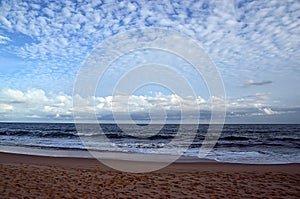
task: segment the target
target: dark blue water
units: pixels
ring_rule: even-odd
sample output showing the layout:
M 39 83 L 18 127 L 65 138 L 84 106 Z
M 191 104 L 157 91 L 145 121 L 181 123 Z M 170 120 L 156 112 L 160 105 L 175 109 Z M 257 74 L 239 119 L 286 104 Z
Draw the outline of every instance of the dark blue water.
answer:
M 199 125 L 196 134 L 191 133 L 193 128 L 189 125 L 184 125 L 168 124 L 163 126 L 157 125 L 147 126 L 146 130 L 141 130 L 141 126 L 137 127 L 130 125 L 124 125 L 120 126 L 113 124 L 101 124 L 104 135 L 92 128 L 79 136 L 77 132 L 74 124 L 59 124 L 49 123 L 45 124 L 39 123 L 0 123 L 0 141 L 1 149 L 5 149 L 6 146 L 16 146 L 42 149 L 77 150 L 91 149 L 96 150 L 147 153 L 158 153 L 158 148 L 160 153 L 177 154 L 180 149 L 187 147 L 189 148 L 183 155 L 190 156 L 198 156 L 200 148 L 208 129 L 208 125 Z M 213 149 L 206 158 L 224 162 L 257 163 L 285 163 L 300 162 L 300 125 L 225 125 L 219 139 Z M 172 142 L 177 135 L 179 127 L 183 130 L 185 136 L 180 137 L 176 142 Z M 192 143 L 184 138 L 192 136 Z

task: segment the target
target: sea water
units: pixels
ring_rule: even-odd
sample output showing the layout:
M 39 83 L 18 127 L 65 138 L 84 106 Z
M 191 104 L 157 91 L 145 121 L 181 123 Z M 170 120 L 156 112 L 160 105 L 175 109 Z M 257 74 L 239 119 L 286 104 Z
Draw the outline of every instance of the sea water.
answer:
M 77 157 L 93 157 L 86 152 L 87 150 L 131 152 L 142 153 L 158 153 L 176 155 L 183 149 L 187 148 L 183 155 L 191 157 L 198 157 L 200 148 L 207 132 L 209 125 L 199 125 L 195 132 L 194 126 L 186 124 L 184 125 L 175 124 L 155 125 L 147 126 L 146 131 L 141 131 L 140 125 L 138 129 L 133 125 L 101 124 L 102 133 L 92 129 L 82 134 L 78 135 L 75 125 L 71 123 L 0 123 L 0 151 L 21 153 L 73 157 L 75 153 Z M 300 163 L 300 125 L 276 125 L 272 124 L 268 125 L 262 124 L 228 124 L 224 126 L 219 139 L 213 149 L 209 152 L 205 158 L 222 162 L 245 163 L 265 164 L 288 163 Z M 177 135 L 179 128 L 183 131 L 184 136 L 181 137 Z M 192 142 L 185 140 L 192 137 Z M 176 136 L 177 142 L 172 142 Z

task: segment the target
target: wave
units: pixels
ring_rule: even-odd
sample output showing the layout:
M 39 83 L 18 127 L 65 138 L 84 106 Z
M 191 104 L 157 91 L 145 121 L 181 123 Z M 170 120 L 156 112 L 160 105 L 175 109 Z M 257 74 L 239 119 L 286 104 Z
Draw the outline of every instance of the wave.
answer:
M 251 139 L 251 138 L 240 136 L 228 136 L 220 139 L 225 140 L 230 140 L 234 141 L 235 140 L 242 141 L 246 141 Z
M 7 130 L 5 131 L 0 131 L 0 135 L 13 136 L 22 136 L 39 137 L 70 137 L 68 138 L 78 137 L 78 135 L 73 131 L 65 132 L 67 131 L 42 131 L 22 130 Z
M 112 139 L 120 139 L 122 138 L 127 139 L 125 138 L 132 139 L 137 139 L 140 134 L 136 134 L 136 135 L 137 136 L 125 134 L 127 133 L 114 132 L 96 133 L 92 133 L 78 134 L 76 131 L 72 130 L 68 130 L 54 131 L 50 130 L 46 131 L 38 130 L 7 130 L 3 131 L 0 131 L 0 135 L 9 136 L 21 136 L 36 137 L 40 137 L 67 138 L 76 138 L 83 137 L 81 138 L 88 137 L 100 137 L 105 135 L 107 138 Z M 169 139 L 173 139 L 174 135 L 167 133 L 169 134 L 161 134 L 163 133 L 146 138 L 139 138 L 141 140 L 157 140 L 161 139 L 164 140 Z
M 273 141 L 290 141 L 294 142 L 295 141 L 300 142 L 300 139 L 298 138 L 284 137 L 280 137 L 278 138 L 271 138 L 268 140 Z
M 174 137 L 173 135 L 167 134 L 160 134 L 152 136 L 145 138 L 138 138 L 140 137 L 139 135 L 141 134 L 136 134 L 136 136 L 130 135 L 123 133 L 119 133 L 113 132 L 111 133 L 106 133 L 102 134 L 98 133 L 92 134 L 80 134 L 77 136 L 84 137 L 95 137 L 104 136 L 104 134 L 107 138 L 114 139 L 122 139 L 120 138 L 128 139 L 132 139 L 149 140 L 162 140 L 173 139 Z

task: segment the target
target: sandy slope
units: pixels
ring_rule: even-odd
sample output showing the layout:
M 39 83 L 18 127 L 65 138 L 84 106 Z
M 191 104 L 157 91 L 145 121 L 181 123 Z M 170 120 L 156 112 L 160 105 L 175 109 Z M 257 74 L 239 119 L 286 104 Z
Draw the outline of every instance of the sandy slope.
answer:
M 56 158 L 0 153 L 0 198 L 115 198 L 228 198 L 296 198 L 300 196 L 300 164 L 278 165 L 251 165 L 212 163 L 208 162 L 198 163 L 175 163 L 164 169 L 155 172 L 138 174 L 126 173 L 113 170 L 104 166 L 94 159 L 67 158 Z M 124 164 L 124 161 L 115 161 L 115 163 Z

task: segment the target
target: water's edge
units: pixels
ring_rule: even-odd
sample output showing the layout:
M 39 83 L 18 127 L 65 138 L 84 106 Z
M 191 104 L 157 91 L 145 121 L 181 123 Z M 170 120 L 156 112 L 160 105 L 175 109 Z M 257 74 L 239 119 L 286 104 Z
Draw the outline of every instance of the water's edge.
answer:
M 154 156 L 160 162 L 165 162 L 163 161 L 169 158 L 165 158 L 171 156 L 178 157 L 170 154 L 160 154 L 138 153 L 133 152 L 111 151 L 90 150 L 78 149 L 63 149 L 47 148 L 34 147 L 18 146 L 0 145 L 0 152 L 7 153 L 38 156 L 53 157 L 76 158 L 87 158 L 106 159 L 117 160 L 140 161 L 149 161 L 149 157 Z M 216 162 L 215 160 L 195 157 L 189 156 L 181 156 L 175 161 L 181 163 L 186 162 L 184 163 L 193 162 Z
M 90 150 L 80 149 L 62 149 L 34 147 L 18 146 L 0 145 L 0 153 L 17 154 L 35 156 L 51 157 L 70 158 L 99 159 L 114 160 L 137 161 L 151 162 L 148 157 L 155 155 L 157 160 L 157 156 L 160 156 L 159 162 L 165 162 L 166 158 L 175 155 L 167 154 L 160 154 L 138 153 L 133 152 L 111 151 Z M 192 156 L 184 156 L 182 155 L 174 162 L 179 163 L 195 163 L 214 162 L 225 163 L 255 165 L 259 165 L 266 164 L 264 165 L 283 164 L 294 164 L 294 162 L 272 162 L 264 163 L 266 162 L 260 163 L 259 162 L 253 163 L 236 162 L 224 161 L 220 161 L 212 159 L 206 158 L 200 158 Z M 295 162 L 296 164 L 299 162 Z

